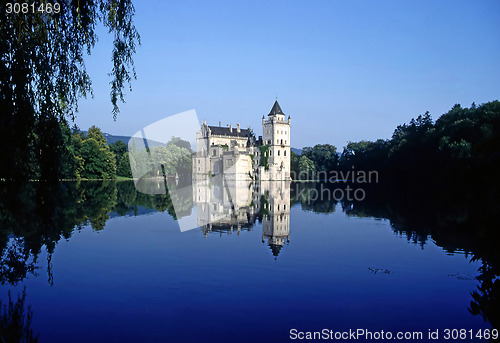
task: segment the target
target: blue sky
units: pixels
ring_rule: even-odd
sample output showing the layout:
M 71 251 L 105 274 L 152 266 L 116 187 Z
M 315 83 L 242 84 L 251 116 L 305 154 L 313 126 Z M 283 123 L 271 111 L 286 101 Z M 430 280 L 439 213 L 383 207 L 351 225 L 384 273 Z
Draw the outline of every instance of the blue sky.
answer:
M 206 119 L 209 124 L 240 124 L 244 127 L 251 126 L 257 135 L 261 134 L 261 119 L 272 107 L 276 94 L 283 111 L 292 118 L 292 146 L 301 147 L 324 143 L 335 144 L 339 150 L 349 141 L 390 137 L 395 127 L 428 110 L 435 119 L 457 103 L 465 106 L 500 99 L 500 1 L 180 1 L 143 1 L 134 1 L 136 9 L 135 23 L 143 41 L 134 59 L 139 79 L 132 83 L 133 91 L 126 94 L 126 100 L 116 121 L 112 117 L 109 90 L 111 63 L 111 37 L 102 31 L 96 48 L 87 60 L 87 67 L 93 81 L 94 99 L 81 100 L 77 123 L 83 130 L 94 124 L 110 134 L 130 135 L 153 122 L 183 111 L 195 109 L 200 120 Z

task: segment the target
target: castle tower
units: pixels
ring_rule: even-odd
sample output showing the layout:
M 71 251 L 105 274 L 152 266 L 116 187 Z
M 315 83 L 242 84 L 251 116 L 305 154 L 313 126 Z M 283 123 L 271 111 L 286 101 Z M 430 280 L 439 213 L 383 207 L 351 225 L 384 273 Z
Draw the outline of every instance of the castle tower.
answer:
M 289 115 L 287 120 L 284 114 L 277 100 L 276 100 L 269 114 L 267 120 L 263 117 L 262 121 L 263 129 L 263 145 L 270 147 L 268 151 L 269 156 L 268 160 L 269 168 L 269 179 L 274 180 L 290 180 L 290 163 L 291 159 L 290 152 L 290 128 L 291 120 Z

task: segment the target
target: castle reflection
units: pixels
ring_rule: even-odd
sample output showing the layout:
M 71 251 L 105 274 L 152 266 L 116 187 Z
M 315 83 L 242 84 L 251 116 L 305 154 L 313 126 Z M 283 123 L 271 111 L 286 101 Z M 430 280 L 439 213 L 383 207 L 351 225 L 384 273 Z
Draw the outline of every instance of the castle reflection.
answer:
M 262 223 L 262 242 L 267 243 L 276 258 L 284 245 L 289 242 L 290 232 L 290 181 L 261 181 L 237 180 L 220 174 L 215 176 L 208 176 L 203 179 L 199 179 L 193 185 L 193 196 L 194 202 L 197 206 L 197 217 L 198 225 L 206 238 L 211 233 L 223 234 L 223 233 L 239 235 L 241 231 L 251 231 L 257 221 Z

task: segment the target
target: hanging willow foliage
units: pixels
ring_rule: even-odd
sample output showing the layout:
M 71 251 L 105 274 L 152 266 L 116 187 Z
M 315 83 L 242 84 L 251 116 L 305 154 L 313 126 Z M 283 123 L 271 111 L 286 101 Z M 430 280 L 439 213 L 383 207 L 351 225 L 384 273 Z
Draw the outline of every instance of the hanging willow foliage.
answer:
M 4 7 L 0 11 L 0 110 L 0 157 L 4 163 L 0 167 L 0 179 L 23 180 L 29 179 L 36 175 L 43 179 L 57 172 L 58 149 L 61 139 L 59 122 L 68 119 L 74 119 L 78 108 L 78 99 L 92 94 L 91 81 L 85 67 L 84 58 L 85 54 L 90 54 L 97 41 L 96 26 L 101 22 L 113 36 L 111 83 L 110 97 L 113 108 L 112 114 L 115 119 L 119 112 L 118 101 L 124 101 L 124 90 L 136 76 L 132 58 L 140 41 L 140 37 L 133 23 L 134 8 L 130 0 L 104 0 L 98 1 L 68 0 L 59 2 L 60 13 L 38 11 L 38 6 L 50 4 L 55 5 L 54 1 L 39 1 L 26 13 L 8 13 Z

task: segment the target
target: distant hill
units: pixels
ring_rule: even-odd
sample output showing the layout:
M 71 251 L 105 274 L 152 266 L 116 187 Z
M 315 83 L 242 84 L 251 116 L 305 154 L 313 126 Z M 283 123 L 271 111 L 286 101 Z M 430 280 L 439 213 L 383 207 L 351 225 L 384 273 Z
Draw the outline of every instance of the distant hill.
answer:
M 128 145 L 128 143 L 131 137 L 129 136 L 122 136 L 112 135 L 108 133 L 103 133 L 103 135 L 106 139 L 107 140 L 107 144 L 113 144 L 120 140 L 126 144 Z M 155 141 L 151 140 L 147 140 L 150 147 L 160 146 L 164 146 L 165 144 Z M 143 144 L 143 140 L 140 138 L 134 138 L 134 139 L 138 145 Z M 85 135 L 86 133 L 87 135 L 87 131 L 83 131 Z
M 127 136 L 117 136 L 106 133 L 103 133 L 104 136 L 107 140 L 107 145 L 115 143 L 119 140 L 120 140 L 126 144 L 128 144 L 128 142 L 131 137 Z
M 302 153 L 302 149 L 295 148 L 291 147 L 291 151 L 292 151 L 298 155 L 301 155 Z

